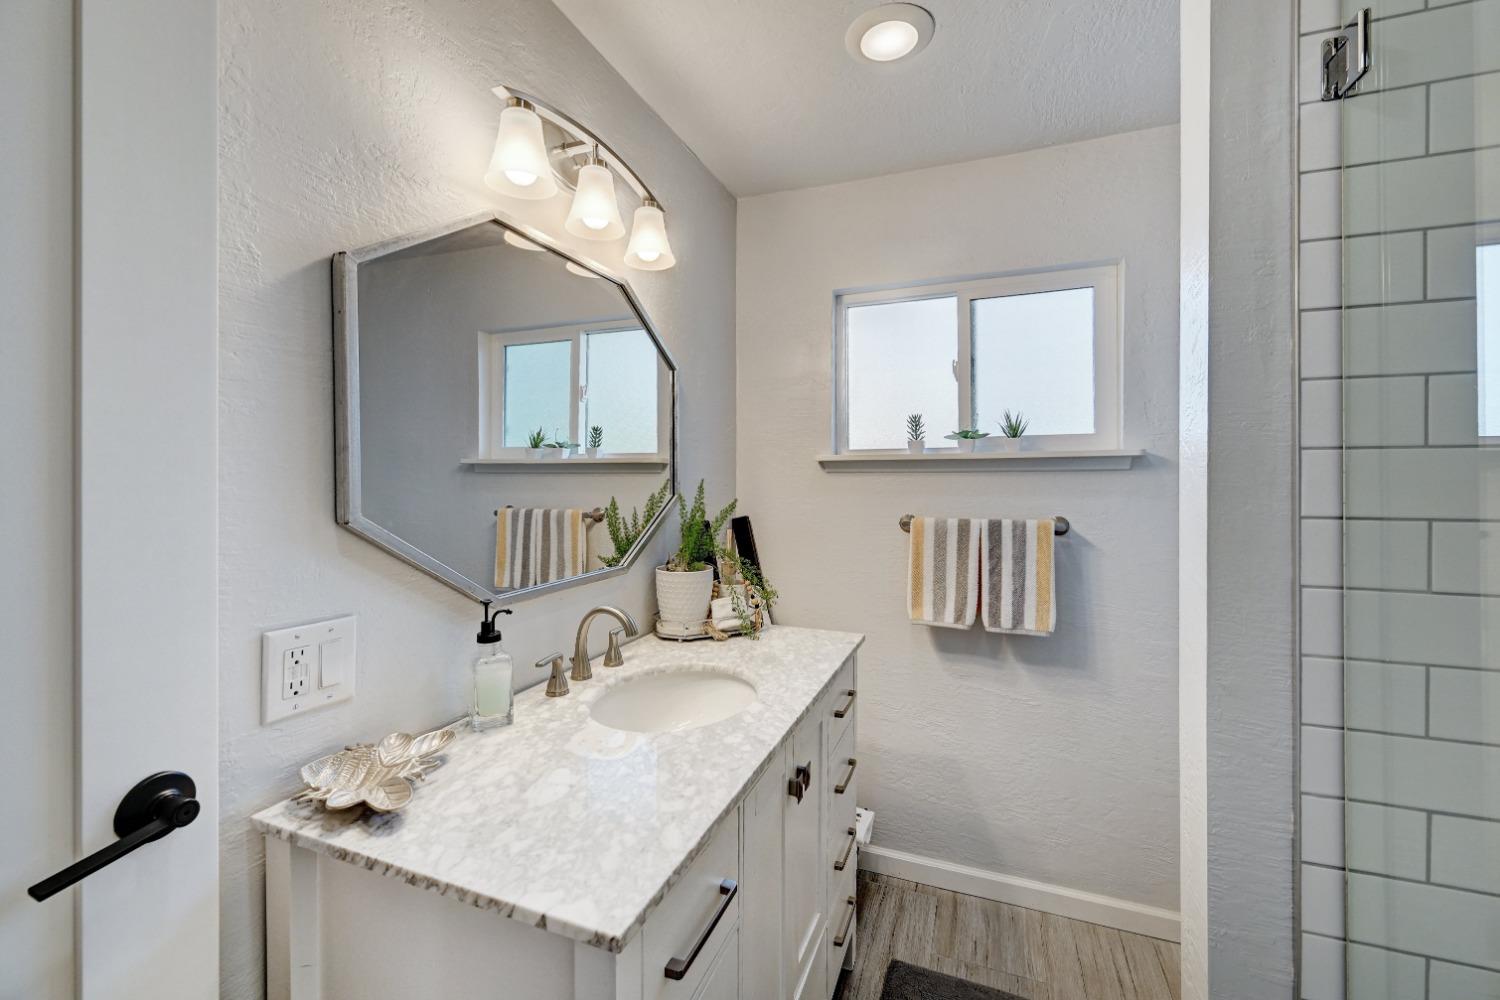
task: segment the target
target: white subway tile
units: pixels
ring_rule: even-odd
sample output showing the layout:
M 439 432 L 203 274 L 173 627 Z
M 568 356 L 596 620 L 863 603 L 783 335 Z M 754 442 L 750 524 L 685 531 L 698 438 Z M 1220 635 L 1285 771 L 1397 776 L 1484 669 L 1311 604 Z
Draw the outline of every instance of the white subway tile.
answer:
M 1365 803 L 1352 802 L 1347 804 L 1347 813 L 1345 818 L 1347 866 L 1350 870 L 1425 881 L 1428 851 L 1427 836 L 1428 814 L 1420 811 L 1387 807 Z
M 1500 818 L 1500 748 L 1420 738 L 1356 732 L 1346 732 L 1347 758 L 1344 777 L 1349 798 L 1403 807 Z M 1322 794 L 1322 789 L 1304 789 Z
M 1301 811 L 1300 815 L 1302 860 L 1312 864 L 1335 867 L 1342 867 L 1344 863 L 1344 803 L 1342 799 L 1303 795 L 1301 799 Z
M 1344 168 L 1343 224 L 1346 235 L 1465 224 L 1500 216 L 1500 149 L 1493 148 L 1476 152 L 1454 153 L 1392 162 Z M 1490 47 L 1500 52 L 1500 45 Z
M 1341 727 L 1343 723 L 1344 694 L 1343 689 L 1343 662 L 1334 658 L 1304 656 L 1301 661 L 1301 695 L 1302 723 L 1312 725 L 1334 727 Z
M 1302 451 L 1301 459 L 1300 491 L 1301 495 L 1301 514 L 1305 517 L 1339 517 L 1342 513 L 1342 452 L 1332 449 Z
M 1299 7 L 1299 33 L 1317 32 L 1323 32 L 1340 27 L 1340 0 L 1301 0 Z
M 1347 586 L 1355 588 L 1404 590 L 1427 590 L 1428 547 L 1427 542 L 1427 522 L 1387 521 L 1352 519 L 1344 522 L 1344 579 Z
M 1301 782 L 1303 791 L 1310 794 L 1336 797 L 1343 795 L 1344 777 L 1344 734 L 1342 730 L 1316 727 L 1303 725 L 1301 729 Z
M 1345 618 L 1344 643 L 1349 659 L 1374 659 L 1410 663 L 1500 669 L 1493 638 L 1500 635 L 1500 598 L 1360 590 L 1349 590 L 1343 600 Z
M 1344 874 L 1341 870 L 1304 864 L 1301 868 L 1301 906 L 1302 926 L 1305 931 L 1342 938 L 1344 932 Z
M 1337 169 L 1301 174 L 1299 186 L 1299 222 L 1300 238 L 1305 240 L 1340 237 L 1341 176 Z
M 1433 590 L 1466 594 L 1500 595 L 1500 524 L 1473 522 L 1442 522 L 1433 524 L 1432 546 L 1433 550 Z
M 1311 656 L 1340 657 L 1343 651 L 1343 592 L 1337 589 L 1303 587 L 1302 592 L 1302 620 L 1301 624 L 1302 652 Z
M 1476 247 L 1481 244 L 1500 242 L 1500 225 L 1489 224 L 1477 226 L 1461 226 L 1433 229 L 1428 232 L 1427 275 L 1427 297 L 1431 299 L 1448 298 L 1466 298 L 1475 296 L 1476 262 Z
M 1435 961 L 1431 963 L 1429 990 L 1426 1000 L 1493 1000 L 1500 997 L 1500 973 Z
M 1426 155 L 1427 123 L 1426 91 L 1423 87 L 1356 95 L 1339 103 L 1342 107 L 1343 138 L 1342 163 L 1349 166 L 1393 159 Z
M 1300 584 L 1305 587 L 1339 588 L 1343 586 L 1343 537 L 1342 522 L 1334 519 L 1316 519 L 1309 518 L 1301 520 L 1300 556 Z
M 1303 171 L 1334 169 L 1342 164 L 1341 146 L 1342 126 L 1340 109 L 1345 102 L 1321 102 L 1304 104 L 1299 108 L 1299 168 Z
M 1350 309 L 1344 312 L 1345 348 L 1343 356 L 1344 373 L 1348 376 L 1437 372 L 1472 371 L 1476 369 L 1476 311 L 1473 301 L 1433 303 Z
M 1313 934 L 1302 934 L 1300 993 L 1302 1000 L 1346 1000 L 1345 987 L 1345 943 L 1339 939 Z
M 1345 663 L 1344 678 L 1345 725 L 1352 728 L 1421 736 L 1426 732 L 1426 667 L 1411 665 L 1351 660 Z
M 1350 1000 L 1426 1000 L 1426 959 L 1358 944 L 1349 946 L 1347 974 Z
M 1475 374 L 1431 375 L 1429 383 L 1428 443 L 1435 445 L 1452 445 L 1475 444 L 1478 440 L 1477 428 L 1478 418 L 1477 379 Z
M 1344 442 L 1351 447 L 1378 446 L 1391 447 L 1425 445 L 1425 386 L 1423 377 L 1407 376 L 1351 379 L 1342 383 Z
M 1301 386 L 1301 401 L 1299 409 L 1300 433 L 1300 446 L 1305 448 L 1320 447 L 1339 447 L 1342 436 L 1343 408 L 1341 402 L 1343 383 L 1339 380 L 1328 379 L 1304 381 Z
M 1351 940 L 1387 948 L 1495 968 L 1500 965 L 1500 898 L 1414 883 L 1351 873 L 1348 879 L 1348 931 Z
M 1432 868 L 1430 881 L 1460 888 L 1500 895 L 1500 841 L 1500 823 L 1435 814 L 1432 818 Z
M 1299 306 L 1304 309 L 1316 309 L 1341 306 L 1342 265 L 1341 242 L 1335 239 L 1302 244 L 1299 253 Z
M 1500 46 L 1476 44 L 1476 39 L 1500 37 L 1500 3 L 1491 0 L 1432 10 L 1408 16 L 1386 17 L 1391 11 L 1382 10 L 1382 19 L 1374 32 L 1375 56 L 1365 89 L 1384 89 L 1469 75 L 1500 69 Z M 1412 0 L 1402 4 L 1409 7 Z
M 1431 668 L 1430 736 L 1438 738 L 1500 744 L 1500 672 L 1475 670 Z
M 1500 144 L 1500 72 L 1436 83 L 1431 86 L 1431 151 L 1435 153 Z
M 1336 310 L 1319 311 L 1305 311 L 1300 314 L 1300 374 L 1304 378 L 1337 377 L 1342 373 L 1342 339 L 1341 312 Z
M 1354 449 L 1345 453 L 1344 503 L 1349 517 L 1398 518 L 1480 519 L 1500 510 L 1500 452 L 1483 449 L 1423 448 Z
M 1342 304 L 1349 307 L 1414 301 L 1424 298 L 1424 265 L 1423 234 L 1419 232 L 1405 232 L 1393 234 L 1351 237 L 1342 241 L 1343 255 L 1343 273 Z

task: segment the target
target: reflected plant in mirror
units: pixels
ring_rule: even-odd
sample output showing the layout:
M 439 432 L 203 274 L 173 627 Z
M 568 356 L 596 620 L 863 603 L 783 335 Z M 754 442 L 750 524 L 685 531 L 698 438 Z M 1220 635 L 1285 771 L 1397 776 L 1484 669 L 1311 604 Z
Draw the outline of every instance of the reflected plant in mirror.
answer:
M 648 496 L 643 513 L 633 508 L 628 521 L 623 515 L 617 498 L 612 496 L 604 512 L 605 524 L 614 548 L 612 553 L 598 555 L 602 564 L 609 567 L 618 566 L 631 551 L 639 538 L 664 508 L 669 498 L 670 482 L 663 482 L 660 488 Z
M 334 257 L 338 426 L 338 518 L 350 529 L 476 599 L 503 599 L 616 572 L 630 564 L 663 517 L 675 491 L 675 367 L 629 287 L 492 214 Z M 641 513 L 621 535 L 606 531 L 604 506 L 612 497 L 615 510 L 637 508 Z M 610 455 L 598 457 L 605 427 L 610 433 Z

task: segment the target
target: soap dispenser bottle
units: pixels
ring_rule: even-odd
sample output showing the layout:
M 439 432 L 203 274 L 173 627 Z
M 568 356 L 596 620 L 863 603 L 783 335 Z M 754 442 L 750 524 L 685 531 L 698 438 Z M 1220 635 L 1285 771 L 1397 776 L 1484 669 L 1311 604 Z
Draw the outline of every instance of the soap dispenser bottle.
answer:
M 490 601 L 484 601 L 483 621 L 476 638 L 483 650 L 475 661 L 471 719 L 471 727 L 477 731 L 508 725 L 513 721 L 512 658 L 500 645 L 502 637 L 495 620 L 499 613 L 512 614 L 511 609 L 505 608 L 490 611 Z

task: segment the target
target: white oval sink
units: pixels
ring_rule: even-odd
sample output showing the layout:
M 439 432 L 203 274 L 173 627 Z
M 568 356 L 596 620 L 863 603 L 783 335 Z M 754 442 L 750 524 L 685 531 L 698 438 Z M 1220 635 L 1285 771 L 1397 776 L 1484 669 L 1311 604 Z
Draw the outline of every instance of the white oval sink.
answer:
M 604 726 L 623 731 L 650 733 L 678 732 L 712 724 L 737 714 L 756 698 L 755 688 L 748 682 L 724 673 L 689 669 L 652 674 L 614 684 L 594 702 L 590 710 L 593 719 Z

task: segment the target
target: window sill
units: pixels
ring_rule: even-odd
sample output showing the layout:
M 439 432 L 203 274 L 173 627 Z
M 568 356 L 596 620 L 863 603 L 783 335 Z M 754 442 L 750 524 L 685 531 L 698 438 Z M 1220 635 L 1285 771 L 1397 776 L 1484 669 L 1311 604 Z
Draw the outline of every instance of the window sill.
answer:
M 552 459 L 466 458 L 460 460 L 460 464 L 476 472 L 514 471 L 523 468 L 529 471 L 564 472 L 574 472 L 615 470 L 624 471 L 655 471 L 665 469 L 668 463 L 663 459 L 648 455 L 589 457 L 584 456 L 566 457 Z
M 859 452 L 819 456 L 818 462 L 827 472 L 859 472 L 902 471 L 922 469 L 945 472 L 964 471 L 1116 470 L 1130 469 L 1137 459 L 1145 455 L 1144 450 L 1034 450 L 1036 451 L 960 453 L 949 451 L 914 454 L 907 452 Z

